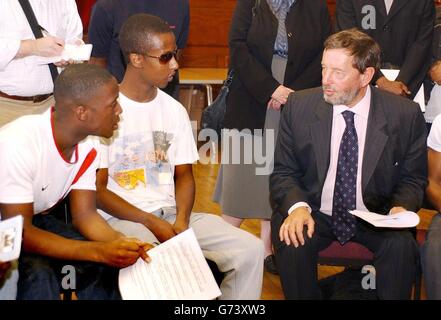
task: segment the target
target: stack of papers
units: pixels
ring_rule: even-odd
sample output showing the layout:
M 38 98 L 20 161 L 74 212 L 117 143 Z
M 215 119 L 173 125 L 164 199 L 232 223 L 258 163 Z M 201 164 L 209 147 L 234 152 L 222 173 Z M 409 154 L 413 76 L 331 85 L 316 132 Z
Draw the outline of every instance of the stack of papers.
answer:
M 20 215 L 6 220 L 0 221 L 0 262 L 6 262 L 18 259 L 21 249 L 22 236 L 23 222 L 23 217 Z
M 151 249 L 147 252 L 152 260 L 149 264 L 140 258 L 134 265 L 120 270 L 119 277 L 119 287 L 121 295 L 124 300 L 211 300 L 221 295 L 221 292 L 205 259 L 192 229 L 190 228 L 167 241 Z
M 63 60 L 67 61 L 71 60 L 78 61 L 86 61 L 90 60 L 92 49 L 92 44 L 85 44 L 79 45 L 69 44 L 65 44 L 63 52 L 60 56 L 48 57 L 37 57 L 37 64 L 44 64 L 55 63 Z
M 384 215 L 366 211 L 356 210 L 352 211 L 348 211 L 352 214 L 368 222 L 377 227 L 394 228 L 409 228 L 417 226 L 419 224 L 420 220 L 419 216 L 415 212 L 407 211 L 402 212 L 394 214 Z

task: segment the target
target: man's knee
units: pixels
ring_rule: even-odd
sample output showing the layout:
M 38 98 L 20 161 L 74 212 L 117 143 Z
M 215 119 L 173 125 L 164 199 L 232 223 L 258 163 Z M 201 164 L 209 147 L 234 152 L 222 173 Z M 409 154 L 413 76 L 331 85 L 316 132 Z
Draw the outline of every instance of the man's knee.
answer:
M 382 246 L 382 250 L 384 254 L 394 256 L 398 258 L 403 256 L 410 257 L 416 259 L 418 255 L 418 247 L 415 239 L 411 233 L 407 231 L 398 231 L 394 232 L 390 232 L 383 242 Z

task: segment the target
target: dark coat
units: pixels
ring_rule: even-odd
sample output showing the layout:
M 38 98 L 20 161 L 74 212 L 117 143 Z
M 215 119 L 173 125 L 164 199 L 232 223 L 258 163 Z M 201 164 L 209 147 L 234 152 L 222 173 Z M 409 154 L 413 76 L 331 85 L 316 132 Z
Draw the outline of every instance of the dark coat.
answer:
M 229 39 L 230 53 L 230 66 L 235 72 L 234 77 L 227 100 L 227 108 L 224 122 L 225 128 L 236 128 L 240 130 L 245 128 L 256 129 L 262 129 L 264 126 L 267 104 L 279 84 L 272 76 L 271 67 L 274 46 L 277 33 L 278 22 L 265 0 L 238 0 L 232 21 Z M 291 7 L 286 19 L 286 27 L 288 39 L 288 58 L 285 76 L 284 85 L 292 89 L 297 90 L 319 86 L 321 82 L 321 60 L 324 40 L 330 35 L 330 25 L 328 9 L 325 0 L 297 0 Z M 255 3 L 259 3 L 259 7 L 253 10 Z
M 393 66 L 401 69 L 396 80 L 404 83 L 412 93 L 411 98 L 415 95 L 423 82 L 430 65 L 430 51 L 432 40 L 435 12 L 433 0 L 394 0 L 390 11 L 387 15 L 384 0 L 337 0 L 336 7 L 336 30 L 338 31 L 356 27 L 374 38 L 380 46 L 382 51 L 382 63 L 384 67 Z M 363 29 L 362 22 L 366 15 L 363 10 L 368 4 L 375 8 L 376 18 L 375 29 Z M 382 75 L 379 71 L 373 79 L 377 80 Z

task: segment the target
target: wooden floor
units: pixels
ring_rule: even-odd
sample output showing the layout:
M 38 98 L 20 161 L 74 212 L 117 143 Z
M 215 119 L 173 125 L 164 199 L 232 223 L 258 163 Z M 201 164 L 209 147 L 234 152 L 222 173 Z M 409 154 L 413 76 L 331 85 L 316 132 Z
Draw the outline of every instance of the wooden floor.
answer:
M 211 201 L 211 199 L 217 176 L 218 166 L 213 164 L 205 165 L 199 163 L 194 166 L 194 174 L 196 182 L 196 197 L 194 211 L 199 212 L 207 212 L 217 214 L 221 214 L 221 210 L 218 204 Z M 284 299 L 283 293 L 281 287 L 279 277 L 275 275 L 265 272 L 264 274 L 263 289 L 261 298 L 265 300 Z M 244 222 L 241 228 L 259 237 L 260 231 L 260 227 L 259 220 L 249 219 Z M 427 229 L 432 217 L 435 212 L 426 210 L 423 210 L 419 212 L 421 219 L 420 225 L 417 228 Z M 320 279 L 336 273 L 342 270 L 342 268 L 336 267 L 328 267 L 320 266 L 318 275 Z M 422 298 L 424 299 L 425 295 L 423 290 Z

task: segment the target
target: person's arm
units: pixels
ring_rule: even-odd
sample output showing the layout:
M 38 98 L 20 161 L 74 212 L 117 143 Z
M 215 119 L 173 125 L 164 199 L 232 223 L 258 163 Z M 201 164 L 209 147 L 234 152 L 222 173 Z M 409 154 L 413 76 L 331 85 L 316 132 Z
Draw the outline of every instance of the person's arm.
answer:
M 439 116 L 434 119 L 427 142 L 428 148 L 428 177 L 429 183 L 426 192 L 427 197 L 430 202 L 436 210 L 441 211 L 441 129 L 441 117 Z
M 34 214 L 33 207 L 33 203 L 11 204 L 0 203 L 0 211 L 5 219 L 21 214 L 24 218 L 23 231 L 23 248 L 25 252 L 32 253 L 64 260 L 78 260 L 99 262 L 118 267 L 125 267 L 134 263 L 140 255 L 140 250 L 145 244 L 134 240 L 115 236 L 115 240 L 108 242 L 85 241 L 68 239 L 51 232 L 35 227 L 32 223 L 32 219 Z
M 126 220 L 143 224 L 147 228 L 153 233 L 160 242 L 163 242 L 176 235 L 171 224 L 166 221 L 161 219 L 150 213 L 139 209 L 128 202 L 107 188 L 108 178 L 108 168 L 100 168 L 97 173 L 96 185 L 97 187 L 97 207 L 109 214 L 119 219 Z
M 192 164 L 184 164 L 175 166 L 175 174 L 174 178 L 175 182 L 176 204 L 177 215 L 176 220 L 173 227 L 175 232 L 179 233 L 188 229 L 189 219 L 194 204 L 195 194 L 195 183 L 192 170 Z
M 286 218 L 293 205 L 300 202 L 308 203 L 308 199 L 302 187 L 302 183 L 300 180 L 304 173 L 299 164 L 295 150 L 293 138 L 296 134 L 295 124 L 293 124 L 293 119 L 300 118 L 302 113 L 300 110 L 302 106 L 300 102 L 297 102 L 297 94 L 295 93 L 290 95 L 287 103 L 281 113 L 278 138 L 274 155 L 274 168 L 270 178 L 270 191 L 272 200 L 275 202 L 277 210 L 280 214 Z
M 72 190 L 70 193 L 70 208 L 72 219 L 72 223 L 77 230 L 86 238 L 93 241 L 111 241 L 119 238 L 125 235 L 111 228 L 109 224 L 100 216 L 96 210 L 96 192 L 92 190 Z
M 428 179 L 429 183 L 426 191 L 427 197 L 430 202 L 437 211 L 441 211 L 441 152 L 435 151 L 434 149 L 428 148 Z
M 60 23 L 63 27 L 65 33 L 64 38 L 67 43 L 74 43 L 78 39 L 82 40 L 83 36 L 83 27 L 80 15 L 79 14 L 77 6 L 75 1 L 69 1 L 66 5 L 64 19 Z

